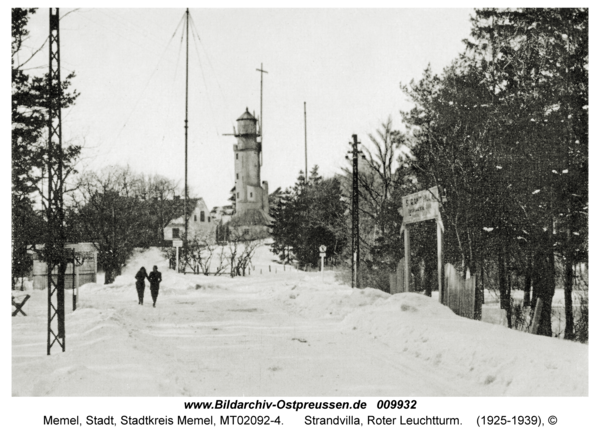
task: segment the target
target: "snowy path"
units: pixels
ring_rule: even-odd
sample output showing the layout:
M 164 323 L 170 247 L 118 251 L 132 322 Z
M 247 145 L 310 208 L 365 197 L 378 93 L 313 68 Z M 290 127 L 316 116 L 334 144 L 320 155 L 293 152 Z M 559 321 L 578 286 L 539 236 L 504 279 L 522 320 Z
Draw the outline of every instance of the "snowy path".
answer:
M 163 268 L 158 253 L 152 251 L 142 255 L 112 286 L 88 285 L 82 288 L 80 309 L 67 313 L 67 352 L 45 357 L 45 293 L 34 290 L 27 317 L 13 318 L 13 395 L 78 396 L 391 396 L 587 395 L 587 346 L 533 336 L 459 318 L 430 299 L 417 295 L 391 296 L 374 290 L 354 290 L 336 283 L 330 272 L 323 281 L 318 273 L 283 272 L 238 278 L 178 275 Z M 152 308 L 150 294 L 146 289 L 145 306 L 139 306 L 130 275 L 141 265 L 159 264 L 164 279 L 156 310 Z M 575 375 L 554 386 L 547 386 L 568 365 Z M 545 368 L 523 370 L 523 364 L 536 367 L 536 356 L 544 360 Z M 543 348 L 531 350 L 531 343 Z M 475 327 L 481 327 L 481 332 L 473 333 Z
M 273 307 L 271 300 L 254 291 L 213 289 L 211 294 L 201 293 L 195 298 L 190 296 L 174 299 L 173 303 L 183 306 L 170 313 L 177 316 L 175 322 L 153 324 L 153 320 L 147 318 L 147 333 L 137 333 L 142 344 L 161 350 L 165 368 L 179 368 L 173 372 L 181 375 L 177 381 L 181 394 L 212 395 L 259 396 L 358 395 L 363 394 L 391 396 L 399 392 L 415 395 L 439 395 L 441 387 L 444 394 L 458 394 L 459 390 L 436 383 L 422 383 L 431 378 L 409 359 L 400 358 L 388 347 L 378 342 L 365 340 L 360 332 L 342 330 L 335 321 L 309 319 L 287 312 L 280 306 Z M 270 280 L 262 280 L 262 286 L 268 286 Z M 362 344 L 358 350 L 355 344 Z M 191 366 L 197 370 L 187 370 Z

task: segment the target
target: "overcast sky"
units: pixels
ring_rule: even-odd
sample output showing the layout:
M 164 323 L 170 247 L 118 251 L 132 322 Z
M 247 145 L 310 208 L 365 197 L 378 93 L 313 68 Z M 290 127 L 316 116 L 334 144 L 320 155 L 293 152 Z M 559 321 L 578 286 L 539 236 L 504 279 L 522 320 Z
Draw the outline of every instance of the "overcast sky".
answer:
M 205 198 L 209 207 L 226 204 L 229 192 L 234 184 L 233 137 L 222 134 L 232 133 L 232 126 L 246 108 L 260 115 L 260 74 L 256 70 L 261 64 L 268 73 L 264 75 L 264 162 L 261 179 L 269 181 L 270 189 L 291 186 L 304 166 L 304 123 L 303 102 L 307 103 L 309 168 L 316 164 L 327 177 L 340 170 L 353 133 L 367 146 L 367 136 L 389 117 L 400 127 L 399 111 L 410 107 L 398 84 L 418 79 L 429 63 L 437 74 L 463 50 L 462 40 L 468 36 L 470 9 L 191 9 L 189 56 L 189 129 L 188 162 L 190 191 Z M 130 165 L 135 171 L 166 176 L 184 182 L 185 39 L 182 39 L 184 8 L 176 9 L 78 9 L 60 21 L 62 76 L 73 70 L 77 76 L 72 85 L 82 94 L 73 108 L 63 112 L 63 142 L 84 143 L 81 166 L 96 170 L 111 164 Z M 30 22 L 31 35 L 24 53 L 39 47 L 48 35 L 48 9 L 39 9 Z M 46 47 L 27 65 L 40 74 L 47 72 L 48 54 Z M 73 9 L 60 9 L 61 16 Z

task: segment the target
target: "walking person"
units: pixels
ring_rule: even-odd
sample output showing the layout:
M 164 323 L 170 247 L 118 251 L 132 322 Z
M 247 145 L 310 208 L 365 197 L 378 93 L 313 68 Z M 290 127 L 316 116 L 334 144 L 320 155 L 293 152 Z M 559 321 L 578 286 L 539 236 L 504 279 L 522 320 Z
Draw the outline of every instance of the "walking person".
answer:
M 136 282 L 136 288 L 138 296 L 138 303 L 139 305 L 143 305 L 143 301 L 145 286 L 145 279 L 149 279 L 149 277 L 144 267 L 142 266 L 135 276 Z
M 162 274 L 158 270 L 156 264 L 153 268 L 153 271 L 149 274 L 148 279 L 150 282 L 150 286 L 151 294 L 153 301 L 153 308 L 155 306 L 159 291 L 160 283 L 162 280 Z

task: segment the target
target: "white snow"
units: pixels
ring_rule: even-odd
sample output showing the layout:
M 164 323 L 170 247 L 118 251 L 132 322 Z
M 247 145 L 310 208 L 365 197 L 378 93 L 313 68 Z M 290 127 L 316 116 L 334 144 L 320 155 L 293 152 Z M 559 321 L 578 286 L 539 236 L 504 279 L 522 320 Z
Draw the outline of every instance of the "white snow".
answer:
M 300 272 L 276 263 L 267 246 L 261 246 L 254 259 L 255 270 L 247 277 L 184 275 L 170 271 L 157 248 L 136 255 L 113 285 L 89 284 L 81 288 L 78 310 L 72 312 L 70 291 L 66 299 L 66 353 L 54 348 L 51 356 L 46 356 L 46 291 L 27 291 L 32 297 L 23 309 L 29 316 L 12 317 L 12 391 L 14 396 L 416 396 L 588 396 L 588 346 L 553 338 L 540 337 L 494 325 L 458 317 L 435 299 L 416 294 L 389 294 L 373 289 L 353 289 L 336 281 L 334 273 Z M 143 307 L 138 305 L 133 276 L 141 265 L 149 269 L 156 264 L 164 275 L 156 308 L 152 308 L 148 286 Z

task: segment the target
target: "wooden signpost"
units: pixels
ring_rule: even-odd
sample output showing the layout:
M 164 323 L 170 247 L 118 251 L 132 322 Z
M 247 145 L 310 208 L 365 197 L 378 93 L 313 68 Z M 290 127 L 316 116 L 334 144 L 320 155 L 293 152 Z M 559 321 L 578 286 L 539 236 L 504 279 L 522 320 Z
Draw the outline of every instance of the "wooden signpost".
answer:
M 404 290 L 408 292 L 410 281 L 410 232 L 407 225 L 410 224 L 428 220 L 435 219 L 437 223 L 438 273 L 438 279 L 439 301 L 444 303 L 443 288 L 443 235 L 444 229 L 439 206 L 442 199 L 440 195 L 438 186 L 402 197 L 402 208 L 398 209 L 403 218 L 402 226 L 400 232 L 404 232 L 405 258 Z

